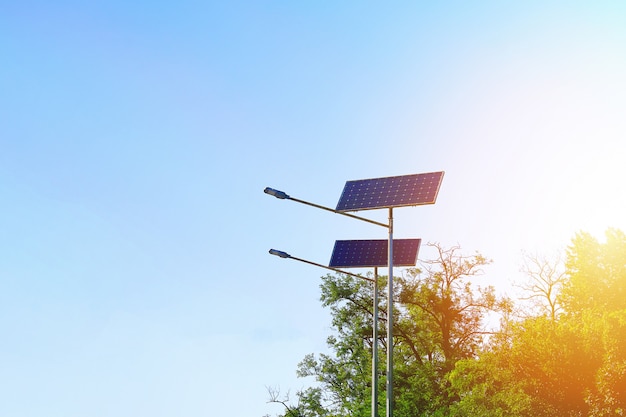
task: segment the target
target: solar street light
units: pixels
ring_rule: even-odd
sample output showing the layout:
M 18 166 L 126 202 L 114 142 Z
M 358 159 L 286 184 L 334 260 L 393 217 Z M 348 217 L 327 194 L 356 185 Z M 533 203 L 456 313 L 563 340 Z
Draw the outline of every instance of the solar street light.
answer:
M 427 173 L 351 181 L 346 183 L 336 209 L 339 212 L 379 209 L 387 208 L 389 213 L 388 234 L 388 259 L 394 260 L 393 219 L 393 208 L 400 207 L 434 204 L 443 178 L 444 171 Z M 393 417 L 393 280 L 393 262 L 388 262 L 389 271 L 388 278 L 388 304 L 387 337 L 388 341 L 387 358 L 387 378 L 386 405 L 387 417 Z
M 394 252 L 393 225 L 393 208 L 402 207 L 434 204 L 444 175 L 443 171 L 427 173 L 351 181 L 346 182 L 345 186 L 336 209 L 326 207 L 294 198 L 283 192 L 267 187 L 264 192 L 277 198 L 290 200 L 388 228 L 387 252 L 390 262 L 386 262 L 389 268 L 388 281 L 388 304 L 387 337 L 388 341 L 387 358 L 387 376 L 386 405 L 387 417 L 393 417 L 393 273 L 393 269 L 396 259 Z M 348 213 L 363 210 L 383 209 L 388 209 L 390 221 L 386 224 Z M 334 267 L 329 267 L 293 257 L 283 252 L 271 250 L 270 253 L 282 257 L 287 257 L 335 271 Z

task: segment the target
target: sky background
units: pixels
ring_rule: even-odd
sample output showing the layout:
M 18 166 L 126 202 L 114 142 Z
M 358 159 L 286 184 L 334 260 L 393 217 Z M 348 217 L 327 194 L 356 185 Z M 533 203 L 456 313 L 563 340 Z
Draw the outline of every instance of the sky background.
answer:
M 267 255 L 271 247 L 320 263 L 328 263 L 335 239 L 385 239 L 387 230 L 263 194 L 266 185 L 296 197 L 334 208 L 346 181 L 445 170 L 445 175 L 436 205 L 395 210 L 395 237 L 460 246 L 467 255 L 478 251 L 495 261 L 476 284 L 492 283 L 504 293 L 518 277 L 522 251 L 548 253 L 565 247 L 579 229 L 601 237 L 606 227 L 626 228 L 626 6 L 622 1 L 436 2 L 324 2 L 98 1 L 0 1 L 0 370 L 0 415 L 13 417 L 260 416 L 282 412 L 278 405 L 267 404 L 266 385 L 294 391 L 312 383 L 295 377 L 296 364 L 308 353 L 324 352 L 330 314 L 319 305 L 321 269 Z M 360 213 L 386 222 L 386 211 Z M 419 258 L 433 256 L 424 245 Z

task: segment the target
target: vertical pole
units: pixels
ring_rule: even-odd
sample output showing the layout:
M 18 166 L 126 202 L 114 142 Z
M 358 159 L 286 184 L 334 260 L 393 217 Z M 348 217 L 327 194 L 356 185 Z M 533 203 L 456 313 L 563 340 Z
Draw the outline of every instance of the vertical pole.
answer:
M 372 351 L 373 349 L 372 358 L 372 396 L 371 400 L 372 402 L 371 407 L 372 417 L 378 417 L 378 268 L 374 267 L 374 275 L 373 310 L 373 336 Z
M 388 261 L 389 272 L 388 277 L 388 293 L 387 332 L 387 376 L 386 405 L 387 417 L 393 417 L 393 208 L 389 208 L 389 220 Z

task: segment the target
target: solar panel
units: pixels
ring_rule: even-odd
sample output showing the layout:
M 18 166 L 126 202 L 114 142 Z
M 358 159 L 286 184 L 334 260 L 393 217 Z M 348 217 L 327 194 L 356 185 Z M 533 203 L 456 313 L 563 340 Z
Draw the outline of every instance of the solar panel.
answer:
M 349 181 L 346 183 L 336 209 L 338 211 L 352 211 L 396 207 L 434 204 L 443 178 L 444 171 L 382 178 Z
M 338 240 L 335 243 L 329 266 L 337 268 L 341 267 L 345 268 L 356 267 L 384 267 L 388 265 L 388 240 Z M 393 239 L 393 266 L 415 266 L 417 259 L 417 254 L 421 243 L 421 239 Z

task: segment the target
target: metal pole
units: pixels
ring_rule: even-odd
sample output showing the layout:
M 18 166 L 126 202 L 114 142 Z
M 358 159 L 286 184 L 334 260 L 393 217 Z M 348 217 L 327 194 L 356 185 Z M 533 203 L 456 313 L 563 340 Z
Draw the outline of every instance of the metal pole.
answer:
M 378 417 L 378 268 L 374 267 L 374 277 L 373 310 L 373 342 L 372 347 L 373 351 L 372 358 L 372 406 L 372 417 Z
M 359 275 L 349 272 L 341 270 L 336 268 L 330 267 L 317 263 L 289 255 L 288 257 L 295 260 L 315 266 L 319 267 L 339 273 L 366 280 L 369 281 L 374 282 L 374 279 Z
M 388 225 L 369 219 L 358 216 L 348 213 L 340 211 L 313 203 L 295 198 L 289 196 L 288 199 L 296 202 L 314 207 L 328 211 L 348 217 L 364 221 L 370 223 L 378 225 L 384 227 L 388 227 Z
M 388 282 L 388 301 L 387 324 L 387 376 L 386 405 L 387 417 L 393 417 L 393 208 L 389 208 L 389 220 L 388 227 L 389 233 L 388 252 L 388 265 L 389 269 Z

